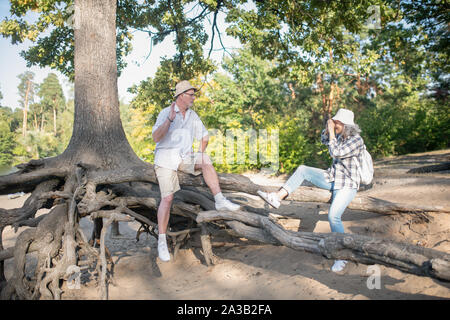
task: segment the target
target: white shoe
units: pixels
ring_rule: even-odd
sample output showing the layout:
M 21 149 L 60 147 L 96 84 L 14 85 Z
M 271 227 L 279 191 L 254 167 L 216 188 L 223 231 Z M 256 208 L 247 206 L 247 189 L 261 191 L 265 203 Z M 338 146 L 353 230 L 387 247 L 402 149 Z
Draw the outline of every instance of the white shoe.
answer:
M 216 210 L 224 210 L 235 211 L 240 209 L 240 205 L 236 204 L 232 202 L 227 199 L 223 199 L 216 202 L 215 201 L 215 206 Z
M 167 243 L 164 241 L 159 241 L 158 244 L 158 255 L 160 259 L 164 262 L 166 262 L 170 261 L 170 255 L 168 250 Z
M 280 200 L 277 195 L 276 193 L 268 193 L 258 190 L 257 193 L 260 197 L 273 207 L 275 208 L 279 208 L 281 204 Z
M 331 269 L 334 272 L 338 272 L 342 271 L 345 267 L 347 263 L 347 261 L 345 260 L 335 260 L 335 261 Z

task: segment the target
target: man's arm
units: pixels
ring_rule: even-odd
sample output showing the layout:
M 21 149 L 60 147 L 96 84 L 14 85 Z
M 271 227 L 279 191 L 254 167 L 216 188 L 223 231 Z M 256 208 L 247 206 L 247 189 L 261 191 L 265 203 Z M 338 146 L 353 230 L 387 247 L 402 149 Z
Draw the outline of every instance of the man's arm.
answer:
M 166 134 L 167 133 L 171 123 L 174 119 L 176 115 L 175 110 L 174 112 L 175 101 L 171 106 L 169 114 L 161 125 L 152 133 L 152 137 L 153 139 L 156 143 L 160 141 Z
M 160 141 L 166 134 L 167 133 L 170 126 L 171 121 L 170 123 L 169 119 L 166 119 L 163 124 L 159 126 L 157 130 L 155 130 L 152 134 L 153 139 L 156 143 Z
M 204 153 L 207 147 L 209 140 L 209 136 L 207 135 L 203 137 L 201 141 L 200 146 L 199 152 L 200 152 Z

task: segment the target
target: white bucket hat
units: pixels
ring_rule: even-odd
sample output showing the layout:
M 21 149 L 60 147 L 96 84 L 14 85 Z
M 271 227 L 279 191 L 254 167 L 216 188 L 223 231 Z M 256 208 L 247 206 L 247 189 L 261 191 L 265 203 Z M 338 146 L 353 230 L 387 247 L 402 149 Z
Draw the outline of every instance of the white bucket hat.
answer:
M 175 98 L 180 95 L 180 94 L 192 89 L 194 89 L 196 92 L 198 89 L 192 86 L 189 81 L 185 80 L 181 80 L 176 86 L 176 90 L 174 98 Z
M 333 120 L 337 120 L 341 122 L 346 125 L 355 125 L 354 120 L 354 114 L 351 110 L 345 109 L 339 109 L 335 116 L 331 119 Z

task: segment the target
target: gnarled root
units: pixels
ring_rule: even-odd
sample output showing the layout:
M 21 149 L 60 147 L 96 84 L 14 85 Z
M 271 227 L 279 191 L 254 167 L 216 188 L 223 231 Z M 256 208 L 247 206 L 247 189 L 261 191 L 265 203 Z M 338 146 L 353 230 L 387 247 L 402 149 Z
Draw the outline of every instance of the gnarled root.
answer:
M 108 284 L 112 279 L 113 264 L 105 244 L 105 236 L 109 226 L 120 221 L 139 221 L 142 226 L 137 235 L 137 240 L 143 230 L 157 236 L 156 214 L 160 199 L 156 178 L 152 166 L 143 166 L 103 170 L 92 165 L 79 163 L 62 169 L 53 169 L 45 166 L 46 161 L 35 161 L 22 166 L 20 172 L 0 179 L 0 194 L 10 190 L 17 190 L 22 183 L 26 191 L 35 190 L 22 208 L 9 210 L 0 209 L 0 230 L 6 225 L 30 227 L 19 235 L 14 248 L 2 249 L 0 236 L 0 261 L 14 257 L 14 275 L 5 283 L 0 264 L 1 299 L 60 299 L 63 292 L 60 286 L 63 279 L 69 288 L 73 285 L 72 280 L 79 280 L 80 269 L 91 267 L 97 270 L 101 299 L 108 299 Z M 304 250 L 325 256 L 331 259 L 345 259 L 369 264 L 380 263 L 405 271 L 450 281 L 450 255 L 438 251 L 356 235 L 344 234 L 322 234 L 288 231 L 277 223 L 277 218 L 255 204 L 258 200 L 250 198 L 261 187 L 251 183 L 247 178 L 235 175 L 220 175 L 220 183 L 224 190 L 246 191 L 239 201 L 243 210 L 235 212 L 215 211 L 214 202 L 201 177 L 180 174 L 180 181 L 183 188 L 175 196 L 171 211 L 170 226 L 167 235 L 172 244 L 175 258 L 180 248 L 189 238 L 191 234 L 199 231 L 203 254 L 207 265 L 214 265 L 219 260 L 212 251 L 211 233 L 218 228 L 236 237 L 243 237 L 263 243 L 287 246 L 297 250 Z M 89 216 L 95 221 L 96 227 L 92 245 L 88 242 L 79 226 L 79 218 Z M 27 253 L 37 251 L 37 266 L 32 280 L 28 279 L 25 270 Z M 35 213 L 42 207 L 52 208 L 49 213 L 36 218 Z M 314 197 L 325 202 L 324 195 L 316 196 L 314 190 Z M 371 206 L 381 206 L 379 202 L 371 202 Z M 97 242 L 99 249 L 92 247 Z

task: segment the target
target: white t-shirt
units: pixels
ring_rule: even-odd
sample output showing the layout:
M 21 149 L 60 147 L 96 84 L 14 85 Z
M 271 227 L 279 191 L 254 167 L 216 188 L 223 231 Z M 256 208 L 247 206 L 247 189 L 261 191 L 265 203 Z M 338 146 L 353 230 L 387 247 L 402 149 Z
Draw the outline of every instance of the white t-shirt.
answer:
M 167 134 L 156 144 L 155 153 L 155 160 L 154 164 L 162 167 L 171 169 L 176 171 L 180 163 L 185 157 L 193 152 L 193 145 L 194 139 L 200 140 L 209 134 L 196 112 L 190 109 L 187 110 L 184 118 L 177 105 L 175 105 L 174 109 L 176 113 L 174 120 L 170 125 Z M 167 119 L 170 112 L 170 106 L 161 111 L 157 118 L 156 122 L 152 129 L 153 134 Z

